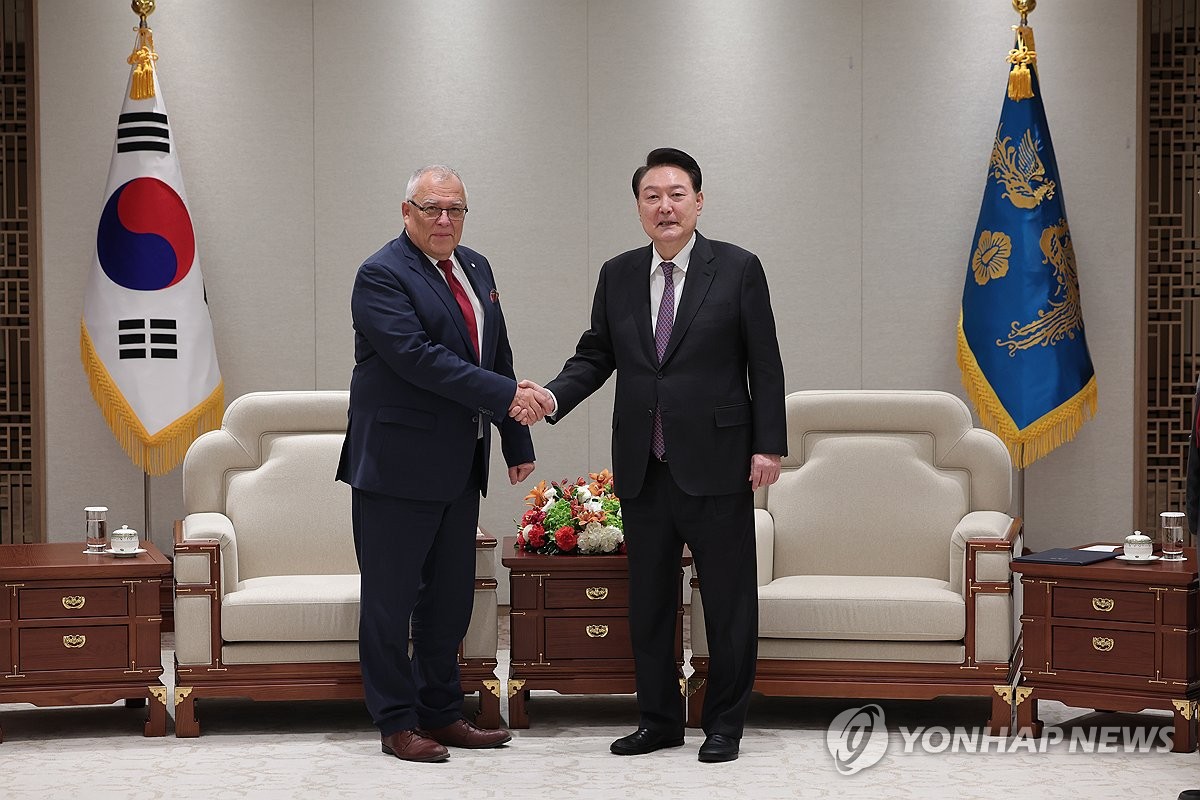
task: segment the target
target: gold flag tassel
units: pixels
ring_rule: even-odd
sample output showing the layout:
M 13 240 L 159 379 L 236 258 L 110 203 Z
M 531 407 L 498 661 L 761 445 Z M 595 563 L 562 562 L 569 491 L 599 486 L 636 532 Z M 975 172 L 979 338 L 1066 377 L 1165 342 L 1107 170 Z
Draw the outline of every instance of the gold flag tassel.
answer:
M 154 63 L 158 57 L 154 50 L 152 30 L 145 26 L 145 20 L 143 16 L 142 23 L 138 29 L 138 41 L 134 50 L 128 58 L 127 63 L 134 66 L 130 89 L 130 99 L 137 100 L 149 99 L 155 97 L 154 82 Z
M 207 398 L 189 412 L 152 436 L 146 430 L 96 352 L 85 323 L 81 319 L 80 334 L 81 357 L 92 395 L 97 403 L 106 422 L 123 450 L 141 470 L 155 477 L 167 474 L 182 462 L 192 441 L 202 434 L 220 427 L 225 407 L 223 381 L 219 382 Z
M 1012 67 L 1009 76 L 1007 93 L 1012 100 L 1017 101 L 1034 97 L 1030 67 L 1036 67 L 1036 51 L 1034 47 L 1032 28 L 1023 24 L 1012 27 L 1016 34 L 1016 47 L 1010 50 L 1006 60 Z

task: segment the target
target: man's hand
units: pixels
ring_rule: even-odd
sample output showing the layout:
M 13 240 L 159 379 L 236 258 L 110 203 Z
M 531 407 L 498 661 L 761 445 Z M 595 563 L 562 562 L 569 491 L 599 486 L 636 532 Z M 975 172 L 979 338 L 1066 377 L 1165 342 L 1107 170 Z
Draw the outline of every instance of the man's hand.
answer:
M 752 485 L 752 490 L 756 490 L 762 487 L 774 484 L 780 476 L 781 468 L 781 456 L 772 454 L 752 454 L 749 479 Z
M 514 466 L 508 468 L 508 474 L 511 484 L 514 485 L 524 481 L 535 469 L 535 462 L 529 462 Z
M 523 424 L 529 426 L 535 424 L 554 411 L 554 401 L 550 394 L 538 384 L 528 380 L 521 380 L 509 410 L 510 417 Z

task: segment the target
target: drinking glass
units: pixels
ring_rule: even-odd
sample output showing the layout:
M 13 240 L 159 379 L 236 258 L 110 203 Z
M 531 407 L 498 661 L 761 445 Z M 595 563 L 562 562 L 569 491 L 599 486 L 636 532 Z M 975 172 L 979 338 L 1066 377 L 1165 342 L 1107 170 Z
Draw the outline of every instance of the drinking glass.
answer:
M 85 507 L 86 540 L 87 552 L 94 553 L 101 553 L 107 549 L 109 545 L 106 520 L 108 508 L 101 506 Z
M 1183 550 L 1186 534 L 1187 526 L 1185 514 L 1181 512 L 1161 512 L 1160 517 L 1162 536 L 1161 552 L 1163 560 L 1179 561 L 1184 560 Z

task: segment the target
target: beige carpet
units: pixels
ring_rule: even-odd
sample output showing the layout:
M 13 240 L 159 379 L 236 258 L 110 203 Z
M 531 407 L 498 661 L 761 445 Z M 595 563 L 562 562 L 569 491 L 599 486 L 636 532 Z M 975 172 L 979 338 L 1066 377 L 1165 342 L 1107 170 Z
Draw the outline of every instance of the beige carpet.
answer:
M 0 747 L 0 800 L 108 798 L 233 800 L 243 798 L 505 798 L 509 800 L 667 798 L 984 798 L 994 800 L 1017 793 L 1028 798 L 1147 798 L 1173 800 L 1181 789 L 1200 787 L 1200 755 L 1163 752 L 1123 752 L 1119 741 L 1106 752 L 1071 752 L 1067 740 L 1037 753 L 1029 741 L 992 740 L 988 752 L 924 752 L 918 744 L 906 752 L 903 730 L 924 726 L 981 726 L 989 710 L 985 700 L 879 702 L 887 722 L 886 751 L 877 763 L 850 776 L 838 773 L 825 736 L 832 719 L 860 702 L 754 697 L 740 759 L 727 764 L 698 764 L 695 755 L 703 735 L 689 732 L 685 746 L 638 758 L 609 755 L 608 743 L 636 727 L 637 714 L 634 696 L 566 696 L 536 691 L 528 704 L 532 728 L 516 732 L 511 745 L 491 751 L 454 751 L 448 763 L 421 765 L 404 763 L 380 754 L 378 737 L 358 702 L 257 703 L 248 701 L 204 701 L 198 704 L 203 735 L 199 739 L 145 738 L 140 735 L 144 710 L 120 706 L 39 709 L 26 705 L 0 705 L 5 741 Z M 1083 736 L 1095 725 L 1134 727 L 1153 739 L 1170 720 L 1165 714 L 1105 715 L 1043 702 L 1042 720 Z M 505 674 L 508 652 L 503 650 L 499 672 Z M 171 649 L 163 647 L 164 664 L 171 664 Z

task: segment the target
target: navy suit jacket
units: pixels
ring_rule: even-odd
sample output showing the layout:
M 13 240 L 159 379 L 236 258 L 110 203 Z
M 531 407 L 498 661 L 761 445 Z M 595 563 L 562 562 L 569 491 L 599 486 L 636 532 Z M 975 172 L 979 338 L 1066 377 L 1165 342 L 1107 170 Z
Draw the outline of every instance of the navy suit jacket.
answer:
M 652 245 L 624 253 L 606 262 L 600 271 L 589 326 L 558 377 L 546 384 L 557 398 L 559 420 L 602 385 L 615 369 L 617 380 L 612 426 L 613 471 L 618 495 L 632 498 L 640 492 L 648 463 L 654 408 L 660 404 L 668 459 L 674 481 L 688 494 L 699 496 L 749 491 L 750 457 L 755 453 L 787 455 L 783 369 L 765 275 L 758 256 L 732 244 L 709 240 L 697 233 L 672 331 L 661 365 L 658 361 L 651 324 L 650 287 Z
M 505 460 L 509 467 L 535 460 L 529 430 L 507 416 L 516 388 L 512 354 L 490 264 L 481 254 L 460 245 L 454 252 L 482 306 L 482 352 L 478 362 L 457 302 L 438 268 L 403 233 L 366 260 L 358 270 L 351 300 L 355 337 L 355 365 L 350 388 L 349 421 L 336 478 L 359 489 L 402 498 L 448 502 L 462 494 L 472 467 L 481 419 L 490 424 L 483 425 L 483 495 L 486 491 L 492 424 L 499 426 Z

